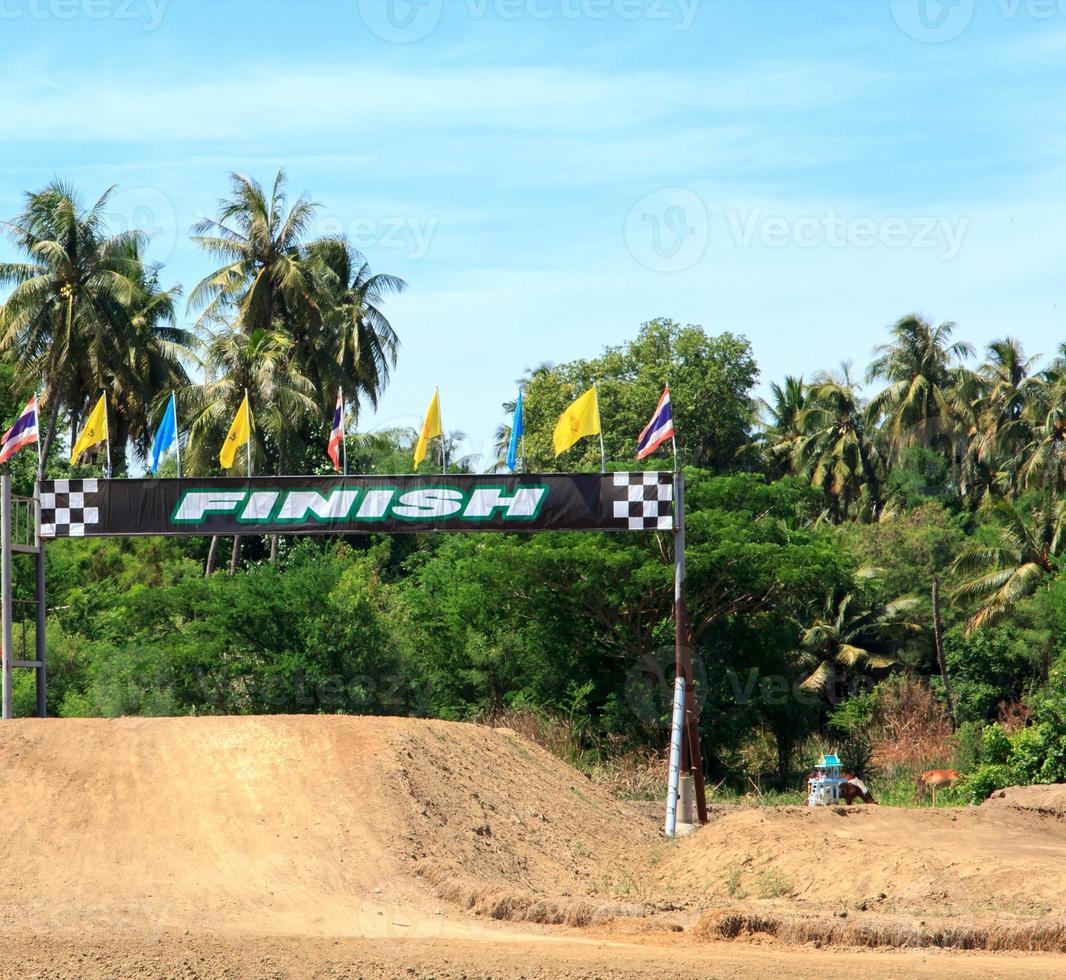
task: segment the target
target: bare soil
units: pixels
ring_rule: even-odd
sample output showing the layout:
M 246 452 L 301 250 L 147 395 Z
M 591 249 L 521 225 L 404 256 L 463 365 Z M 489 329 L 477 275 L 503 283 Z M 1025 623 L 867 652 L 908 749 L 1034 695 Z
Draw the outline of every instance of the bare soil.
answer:
M 728 812 L 682 842 L 663 841 L 655 819 L 615 799 L 563 763 L 513 732 L 435 721 L 330 717 L 16 721 L 0 726 L 0 977 L 292 977 L 315 976 L 557 977 L 822 976 L 839 970 L 890 976 L 1052 976 L 1064 973 L 1066 894 L 1066 787 L 1022 787 L 967 811 L 747 809 Z M 884 945 L 980 947 L 1034 952 L 966 952 L 936 948 L 858 949 Z

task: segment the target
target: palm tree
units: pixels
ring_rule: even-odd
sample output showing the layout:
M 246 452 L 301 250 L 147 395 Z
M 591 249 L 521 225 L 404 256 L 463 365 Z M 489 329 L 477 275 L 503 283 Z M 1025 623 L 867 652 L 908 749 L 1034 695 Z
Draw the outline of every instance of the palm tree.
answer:
M 178 393 L 184 414 L 190 419 L 188 464 L 190 472 L 208 473 L 218 468 L 215 454 L 247 391 L 254 419 L 251 440 L 245 451 L 254 461 L 268 458 L 267 445 L 268 439 L 274 450 L 269 456 L 280 458 L 298 451 L 300 422 L 316 409 L 312 384 L 295 368 L 292 357 L 293 341 L 285 333 L 275 330 L 256 330 L 248 334 L 233 329 L 217 333 L 207 346 L 205 354 L 206 381 L 200 385 L 190 385 Z M 234 539 L 231 574 L 235 571 L 239 551 L 240 535 Z M 213 541 L 206 572 L 213 571 L 213 557 L 217 542 Z
M 805 407 L 798 413 L 795 423 L 799 433 L 772 447 L 776 453 L 787 454 L 793 472 L 802 475 L 825 492 L 828 516 L 839 522 L 854 510 L 857 516 L 876 519 L 882 506 L 885 466 L 871 432 L 869 414 L 850 375 L 849 365 L 844 364 L 838 374 L 821 374 L 815 377 L 807 393 Z
M 886 379 L 889 385 L 871 401 L 871 412 L 885 420 L 885 430 L 896 453 L 906 446 L 917 445 L 940 449 L 955 467 L 966 425 L 967 389 L 971 379 L 960 363 L 973 354 L 972 346 L 963 342 L 950 342 L 956 324 L 946 322 L 934 327 L 920 316 L 914 314 L 901 318 L 891 329 L 893 342 L 874 348 L 877 356 L 868 368 L 867 381 Z
M 806 690 L 828 690 L 834 680 L 834 667 L 850 671 L 857 668 L 882 669 L 896 664 L 897 659 L 891 652 L 892 644 L 919 633 L 919 627 L 909 616 L 919 603 L 915 597 L 905 596 L 881 606 L 865 609 L 852 593 L 842 595 L 831 593 L 826 596 L 823 608 L 801 635 L 797 658 L 806 675 L 799 685 Z
M 374 273 L 360 253 L 342 239 L 325 239 L 307 244 L 304 253 L 307 267 L 312 271 L 316 290 L 316 303 L 304 309 L 307 315 L 294 321 L 292 329 L 296 342 L 296 356 L 305 375 L 314 383 L 322 401 L 323 413 L 332 414 L 338 386 L 342 388 L 356 418 L 360 397 L 365 397 L 375 408 L 396 363 L 399 339 L 382 308 L 388 294 L 403 292 L 406 282 L 389 274 Z
M 247 333 L 271 329 L 279 322 L 287 328 L 305 306 L 314 305 L 313 284 L 302 253 L 303 239 L 319 206 L 301 196 L 286 214 L 285 173 L 278 171 L 269 196 L 258 182 L 237 173 L 231 174 L 232 198 L 220 201 L 218 218 L 200 221 L 193 227 L 195 243 L 226 263 L 205 278 L 194 288 L 189 301 L 190 308 L 200 312 L 198 323 L 203 329 L 232 321 L 232 325 Z
M 965 496 L 976 502 L 998 489 L 1015 496 L 1019 489 L 1018 470 L 1019 454 L 1032 440 L 1033 428 L 1030 408 L 1040 395 L 1040 380 L 1030 376 L 1034 359 L 1026 357 L 1020 341 L 1007 337 L 989 344 L 987 358 L 978 370 L 976 377 L 978 390 L 972 413 L 974 421 L 963 465 L 961 490 Z
M 103 217 L 111 189 L 86 211 L 71 187 L 55 180 L 42 191 L 28 195 L 22 212 L 6 225 L 11 241 L 28 257 L 26 262 L 0 264 L 0 283 L 15 287 L 0 311 L 0 349 L 10 353 L 15 363 L 15 382 L 28 388 L 42 386 L 41 401 L 48 411 L 42 442 L 42 456 L 46 460 L 54 439 L 60 412 L 66 409 L 74 425 L 104 387 L 114 394 L 116 437 L 112 442 L 113 468 L 121 470 L 127 433 L 142 440 L 147 424 L 145 410 L 151 385 L 179 383 L 185 376 L 180 361 L 188 352 L 189 335 L 173 326 L 172 292 L 158 289 L 158 269 L 147 267 L 142 256 L 147 237 L 135 231 L 109 236 Z
M 810 406 L 809 389 L 802 377 L 786 376 L 782 385 L 772 382 L 770 386 L 771 401 L 761 400 L 763 416 L 763 428 L 758 437 L 759 442 L 769 447 L 779 466 L 783 463 L 787 471 L 788 460 L 797 441 L 803 438 L 804 411 Z
M 1013 502 L 999 498 L 988 505 L 990 514 L 1002 521 L 998 543 L 993 545 L 974 544 L 961 553 L 953 564 L 953 572 L 968 571 L 977 573 L 954 590 L 956 599 L 982 599 L 981 607 L 969 620 L 967 632 L 997 622 L 1012 611 L 1019 601 L 1035 593 L 1040 586 L 1051 581 L 1066 543 L 1063 532 L 1066 521 L 1066 502 L 1049 493 L 1027 512 Z

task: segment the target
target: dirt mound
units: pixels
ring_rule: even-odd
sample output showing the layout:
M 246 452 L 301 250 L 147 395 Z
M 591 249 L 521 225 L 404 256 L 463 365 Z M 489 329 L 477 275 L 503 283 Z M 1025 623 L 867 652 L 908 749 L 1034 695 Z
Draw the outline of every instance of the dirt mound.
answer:
M 565 764 L 513 732 L 436 721 L 334 717 L 275 717 L 30 721 L 0 725 L 0 790 L 6 825 L 0 844 L 0 938 L 28 935 L 64 937 L 76 947 L 119 941 L 134 950 L 147 937 L 197 936 L 236 944 L 302 936 L 314 947 L 350 937 L 447 942 L 563 940 L 485 919 L 596 926 L 600 930 L 576 942 L 661 945 L 696 938 L 1050 950 L 1064 946 L 1066 829 L 1060 786 L 1012 789 L 976 809 L 946 810 L 760 808 L 723 810 L 713 823 L 682 841 L 663 841 L 654 820 L 612 797 Z M 485 916 L 463 915 L 442 897 Z M 648 912 L 646 923 L 627 917 Z
M 1035 812 L 1042 815 L 1059 816 L 1066 816 L 1066 785 L 1035 785 L 1010 787 L 993 793 L 991 797 L 980 805 L 982 809 L 994 810 L 1006 807 L 1016 810 Z
M 657 866 L 658 888 L 683 902 L 714 906 L 746 901 L 756 908 L 798 915 L 844 915 L 958 917 L 1032 920 L 1066 913 L 1066 876 L 1061 873 L 1066 854 L 1066 824 L 1058 818 L 1007 807 L 908 810 L 870 806 L 808 809 L 791 807 L 742 810 L 725 815 L 682 842 Z
M 0 838 L 0 921 L 45 924 L 51 929 L 181 928 L 284 934 L 370 935 L 396 928 L 394 910 L 406 909 L 416 929 L 441 906 L 426 879 L 462 889 L 468 905 L 513 890 L 544 897 L 594 897 L 606 889 L 602 871 L 655 836 L 646 824 L 570 768 L 512 733 L 446 722 L 344 717 L 215 718 L 19 721 L 0 727 L 0 799 L 4 800 L 5 832 Z

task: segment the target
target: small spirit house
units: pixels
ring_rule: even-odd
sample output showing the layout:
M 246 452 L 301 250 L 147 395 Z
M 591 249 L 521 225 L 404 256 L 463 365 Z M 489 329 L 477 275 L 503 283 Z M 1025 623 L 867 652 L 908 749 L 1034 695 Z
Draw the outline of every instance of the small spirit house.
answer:
M 840 786 L 843 781 L 842 776 L 842 764 L 836 754 L 823 754 L 816 764 L 813 774 L 808 779 L 808 807 L 839 804 L 840 798 Z

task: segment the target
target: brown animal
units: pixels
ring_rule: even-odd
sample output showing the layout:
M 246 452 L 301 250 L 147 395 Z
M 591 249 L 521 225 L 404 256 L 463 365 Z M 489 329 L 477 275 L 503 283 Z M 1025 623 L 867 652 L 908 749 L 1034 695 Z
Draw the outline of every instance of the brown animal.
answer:
M 880 805 L 874 798 L 862 780 L 853 775 L 846 774 L 842 777 L 846 780 L 840 784 L 840 794 L 846 805 L 861 799 L 864 804 Z
M 839 786 L 840 797 L 847 806 L 859 799 L 866 804 L 880 805 L 874 798 L 862 780 L 852 774 L 845 774 L 841 777 L 843 781 Z M 817 775 L 812 772 L 808 774 L 806 782 L 809 783 Z
M 936 807 L 936 789 L 952 787 L 960 777 L 960 771 L 951 769 L 931 770 L 921 773 L 916 780 L 916 792 L 918 797 L 923 798 L 927 789 L 932 793 L 932 805 Z

